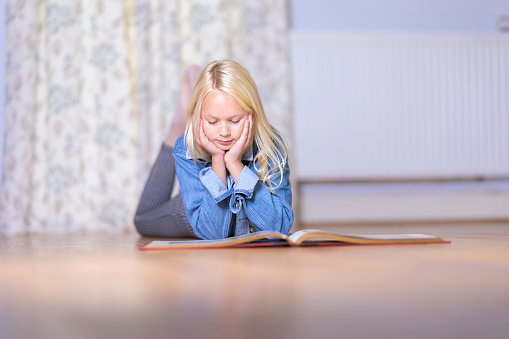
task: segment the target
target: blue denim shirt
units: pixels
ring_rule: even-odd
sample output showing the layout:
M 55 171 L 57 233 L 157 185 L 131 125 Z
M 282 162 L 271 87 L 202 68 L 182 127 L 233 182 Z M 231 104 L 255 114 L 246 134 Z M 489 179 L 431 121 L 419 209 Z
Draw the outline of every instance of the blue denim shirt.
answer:
M 293 222 L 292 199 L 291 187 L 289 180 L 290 173 L 288 161 L 284 170 L 283 179 L 280 185 L 280 175 L 275 175 L 272 179 L 274 190 L 274 194 L 259 180 L 253 159 L 256 150 L 254 146 L 250 146 L 241 159 L 245 165 L 236 184 L 229 173 L 226 186 L 218 175 L 211 168 L 212 162 L 193 161 L 185 144 L 183 135 L 176 141 L 173 152 L 180 189 L 188 219 L 196 234 L 203 239 L 217 239 L 241 235 L 257 231 L 276 231 L 288 234 Z

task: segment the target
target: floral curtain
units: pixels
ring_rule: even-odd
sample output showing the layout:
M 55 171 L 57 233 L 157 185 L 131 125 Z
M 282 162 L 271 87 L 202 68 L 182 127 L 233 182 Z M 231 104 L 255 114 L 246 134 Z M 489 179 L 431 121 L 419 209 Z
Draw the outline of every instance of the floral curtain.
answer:
M 205 65 L 215 59 L 230 58 L 238 61 L 250 70 L 257 83 L 270 121 L 290 139 L 290 106 L 288 16 L 287 2 L 283 0 L 242 1 L 238 0 L 74 0 L 50 0 L 28 1 L 7 0 L 6 17 L 6 73 L 5 126 L 2 189 L 0 197 L 0 234 L 85 232 L 98 231 L 115 232 L 133 230 L 132 219 L 141 190 L 170 123 L 178 95 L 181 73 L 191 64 Z

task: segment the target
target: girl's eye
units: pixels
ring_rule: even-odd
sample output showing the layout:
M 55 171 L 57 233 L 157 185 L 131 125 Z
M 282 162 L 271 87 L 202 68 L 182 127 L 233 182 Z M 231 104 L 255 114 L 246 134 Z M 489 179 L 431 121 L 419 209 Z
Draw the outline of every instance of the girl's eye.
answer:
M 232 120 L 231 122 L 235 124 L 239 123 L 241 121 L 239 120 Z
M 217 121 L 209 121 L 208 123 L 209 125 L 213 125 L 217 123 Z

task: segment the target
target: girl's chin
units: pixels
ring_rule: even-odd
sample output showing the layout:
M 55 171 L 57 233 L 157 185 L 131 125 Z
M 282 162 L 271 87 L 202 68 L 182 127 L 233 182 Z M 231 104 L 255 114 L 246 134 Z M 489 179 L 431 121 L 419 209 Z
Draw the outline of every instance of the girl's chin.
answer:
M 217 141 L 215 143 L 216 147 L 217 147 L 222 150 L 226 151 L 230 150 L 233 145 L 235 142 L 233 139 L 231 142 L 227 143 L 221 143 Z
M 225 151 L 229 151 L 231 149 L 232 145 L 233 144 L 229 145 L 216 144 L 216 148 L 217 147 L 221 150 Z

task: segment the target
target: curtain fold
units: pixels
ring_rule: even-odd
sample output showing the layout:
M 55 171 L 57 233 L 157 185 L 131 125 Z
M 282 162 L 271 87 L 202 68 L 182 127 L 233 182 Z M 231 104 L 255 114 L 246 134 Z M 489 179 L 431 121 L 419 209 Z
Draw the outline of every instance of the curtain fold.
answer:
M 178 96 L 181 73 L 192 64 L 205 65 L 215 59 L 230 58 L 238 61 L 250 70 L 258 85 L 269 120 L 291 140 L 288 29 L 286 1 L 279 0 L 254 2 L 235 0 L 145 0 L 89 1 L 41 0 L 34 2 L 7 0 L 6 21 L 6 91 L 2 191 L 0 197 L 0 234 L 34 233 L 90 232 L 99 231 L 114 232 L 133 230 L 132 219 L 141 190 L 170 123 Z

